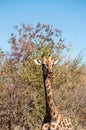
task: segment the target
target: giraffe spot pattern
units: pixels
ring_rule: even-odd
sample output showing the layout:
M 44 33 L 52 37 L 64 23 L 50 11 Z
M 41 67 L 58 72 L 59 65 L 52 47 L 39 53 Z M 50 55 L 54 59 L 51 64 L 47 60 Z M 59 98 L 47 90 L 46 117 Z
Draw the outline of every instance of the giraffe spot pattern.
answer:
M 52 94 L 48 95 L 48 96 L 47 98 L 50 103 L 51 99 L 51 95 Z
M 50 109 L 50 113 L 51 119 L 49 123 L 45 124 L 42 130 L 71 130 L 69 129 L 73 130 L 70 128 L 72 128 L 71 121 L 67 118 L 61 115 L 58 110 L 54 103 L 52 96 L 52 91 L 50 77 L 51 79 L 52 75 L 47 74 L 47 77 L 44 77 L 46 90 L 45 89 L 46 93 L 46 97 L 47 95 L 46 99 L 49 105 Z M 44 56 L 43 61 L 44 66 L 45 64 L 46 69 L 43 70 L 43 73 L 47 68 L 47 72 L 52 72 L 52 65 L 51 58 L 50 57 L 46 58 Z
M 48 93 L 49 94 L 51 90 L 50 91 L 50 87 L 47 91 Z

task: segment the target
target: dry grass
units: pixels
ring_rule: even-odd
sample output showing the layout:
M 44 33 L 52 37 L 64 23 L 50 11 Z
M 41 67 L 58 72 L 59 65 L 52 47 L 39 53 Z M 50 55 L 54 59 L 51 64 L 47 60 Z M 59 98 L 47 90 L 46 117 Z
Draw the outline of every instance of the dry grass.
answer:
M 0 126 L 0 130 L 20 130 L 18 129 L 24 130 L 22 129 L 29 130 L 39 130 L 45 113 L 45 104 L 44 91 L 43 84 L 41 67 L 35 66 L 32 60 L 31 62 L 24 61 L 24 65 L 19 65 L 17 70 L 15 70 L 15 67 L 13 63 L 8 62 L 8 59 L 3 66 L 3 72 L 1 68 L 0 71 Z M 55 70 L 55 77 L 52 81 L 52 85 L 54 98 L 56 105 L 60 108 L 61 112 L 65 114 L 70 116 L 76 126 L 77 130 L 85 130 L 86 128 L 86 70 L 85 66 L 79 64 L 79 59 L 73 60 L 75 61 L 70 62 L 66 65 L 67 64 L 59 64 L 55 67 L 54 72 Z

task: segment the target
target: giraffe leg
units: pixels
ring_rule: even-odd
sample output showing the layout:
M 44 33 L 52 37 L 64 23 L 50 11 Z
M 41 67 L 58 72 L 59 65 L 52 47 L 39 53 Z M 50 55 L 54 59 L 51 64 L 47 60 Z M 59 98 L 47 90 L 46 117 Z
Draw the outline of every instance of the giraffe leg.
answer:
M 49 123 L 45 123 L 45 125 L 44 123 L 41 130 L 49 130 L 49 126 L 50 128 Z

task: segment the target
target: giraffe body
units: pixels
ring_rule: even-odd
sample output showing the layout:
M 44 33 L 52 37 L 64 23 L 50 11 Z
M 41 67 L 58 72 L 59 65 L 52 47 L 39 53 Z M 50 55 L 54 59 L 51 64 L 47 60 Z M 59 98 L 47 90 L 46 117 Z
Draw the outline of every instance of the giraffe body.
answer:
M 61 114 L 58 108 L 55 104 L 53 100 L 52 93 L 51 82 L 51 78 L 55 77 L 54 76 L 52 70 L 52 66 L 55 65 L 53 64 L 58 62 L 56 60 L 54 63 L 52 62 L 50 57 L 46 58 L 44 57 L 41 64 L 42 66 L 43 75 L 44 83 L 45 92 L 46 108 L 46 116 L 45 116 L 43 124 L 41 130 L 74 130 L 73 126 L 71 122 L 70 118 L 68 118 Z

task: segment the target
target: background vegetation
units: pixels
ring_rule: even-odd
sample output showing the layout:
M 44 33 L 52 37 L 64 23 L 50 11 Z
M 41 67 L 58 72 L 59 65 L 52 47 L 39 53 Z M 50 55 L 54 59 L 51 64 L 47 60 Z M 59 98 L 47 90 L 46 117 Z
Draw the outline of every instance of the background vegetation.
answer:
M 36 58 L 41 59 L 42 56 L 49 56 L 49 54 L 52 58 L 56 58 L 60 59 L 58 64 L 54 69 L 55 77 L 52 81 L 52 86 L 54 98 L 56 105 L 60 108 L 61 112 L 70 116 L 75 125 L 77 130 L 79 130 L 86 129 L 86 66 L 81 62 L 82 60 L 82 56 L 81 54 L 77 55 L 77 57 L 73 59 L 72 59 L 70 55 L 71 51 L 71 45 L 67 46 L 64 45 L 65 41 L 62 38 L 62 34 L 61 30 L 57 29 L 54 29 L 53 26 L 37 23 L 37 24 L 34 28 L 32 25 L 28 25 L 22 24 L 21 27 L 15 26 L 15 35 L 13 32 L 8 42 L 11 44 L 11 53 L 9 54 L 4 53 L 2 49 L 0 49 L 0 130 L 35 130 L 39 130 L 44 116 L 45 110 L 44 90 L 43 86 L 42 71 L 40 66 L 36 66 L 34 63 L 34 59 Z

